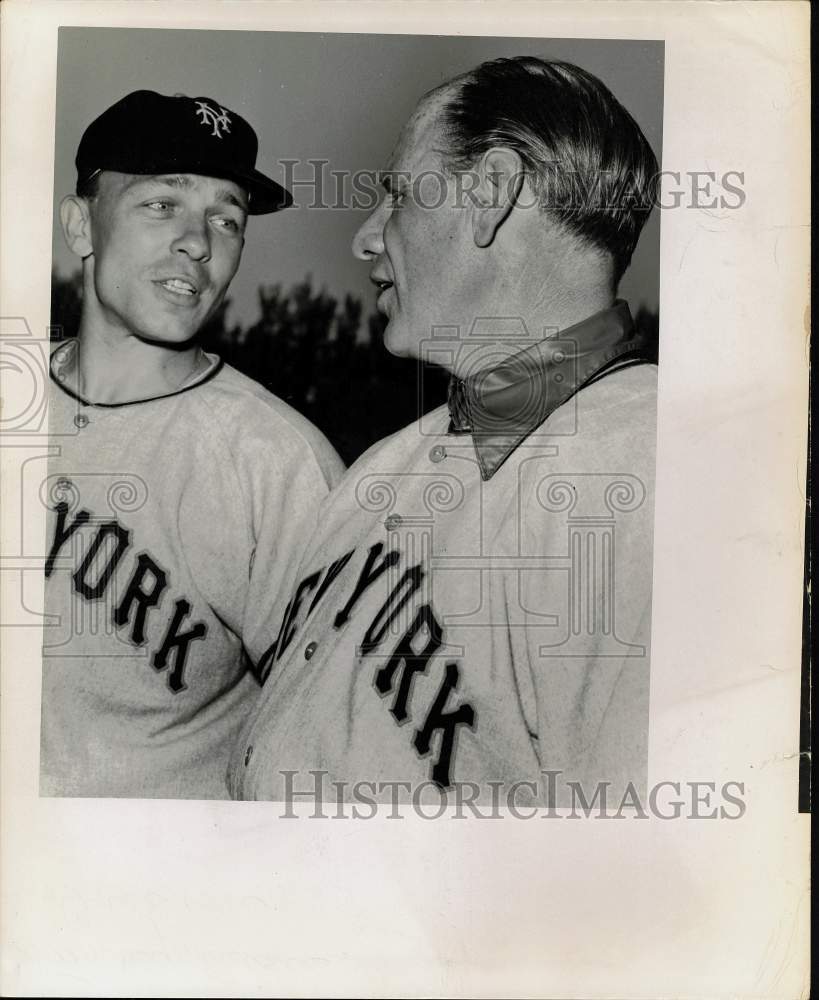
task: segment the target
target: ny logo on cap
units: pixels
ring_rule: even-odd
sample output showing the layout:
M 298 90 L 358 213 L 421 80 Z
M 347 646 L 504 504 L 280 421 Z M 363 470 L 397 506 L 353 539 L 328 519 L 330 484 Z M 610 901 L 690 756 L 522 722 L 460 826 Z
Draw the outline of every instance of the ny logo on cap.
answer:
M 220 115 L 206 102 L 202 101 L 196 101 L 197 107 L 196 114 L 201 116 L 200 124 L 213 125 L 213 130 L 212 135 L 221 138 L 222 134 L 221 129 L 228 133 L 230 132 L 230 119 L 225 108 L 219 107 Z

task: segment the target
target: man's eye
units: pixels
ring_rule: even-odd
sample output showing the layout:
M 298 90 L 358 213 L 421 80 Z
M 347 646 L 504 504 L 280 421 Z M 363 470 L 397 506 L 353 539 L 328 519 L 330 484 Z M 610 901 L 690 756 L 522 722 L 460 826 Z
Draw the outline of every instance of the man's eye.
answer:
M 171 209 L 172 205 L 170 201 L 162 199 L 156 199 L 146 203 L 146 207 L 156 211 L 167 211 Z
M 212 224 L 217 228 L 232 233 L 238 233 L 240 230 L 240 225 L 238 221 L 229 217 L 217 217 L 212 219 Z

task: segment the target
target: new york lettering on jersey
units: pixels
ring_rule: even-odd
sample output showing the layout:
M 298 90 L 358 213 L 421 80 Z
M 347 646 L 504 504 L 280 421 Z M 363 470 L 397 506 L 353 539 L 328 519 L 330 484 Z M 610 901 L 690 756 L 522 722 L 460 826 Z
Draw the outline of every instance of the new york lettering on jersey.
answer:
M 174 596 L 172 574 L 148 551 L 137 551 L 133 532 L 116 519 L 101 520 L 84 508 L 70 514 L 68 502 L 63 501 L 54 506 L 53 532 L 45 565 L 45 578 L 51 578 L 59 559 L 70 571 L 71 591 L 80 601 L 102 602 L 111 625 L 135 647 L 144 647 L 148 641 L 147 626 L 149 615 L 160 626 L 151 629 L 153 641 L 148 648 L 151 666 L 158 673 L 164 672 L 168 688 L 174 695 L 188 687 L 185 668 L 191 643 L 207 638 L 208 628 L 205 622 L 192 619 L 193 608 L 187 596 Z
M 437 750 L 430 764 L 429 779 L 443 789 L 450 786 L 451 768 L 458 726 L 474 729 L 478 718 L 471 703 L 457 700 L 460 671 L 457 660 L 448 660 L 433 674 L 429 665 L 443 645 L 443 628 L 430 602 L 419 603 L 427 573 L 421 562 L 407 567 L 405 554 L 394 548 L 385 551 L 385 543 L 379 542 L 364 550 L 351 550 L 328 565 L 310 573 L 299 582 L 285 612 L 276 641 L 266 653 L 258 667 L 264 679 L 282 657 L 322 600 L 333 601 L 339 608 L 332 617 L 332 628 L 338 632 L 348 626 L 365 594 L 388 572 L 397 580 L 361 635 L 358 650 L 361 658 L 376 657 L 385 661 L 372 674 L 372 685 L 398 726 L 414 720 L 413 691 L 416 678 L 425 675 L 433 676 L 438 688 L 431 705 L 413 729 L 409 742 L 419 757 L 427 758 L 436 744 Z M 345 575 L 346 592 L 334 585 L 348 564 L 359 567 L 357 575 Z M 400 616 L 411 623 L 395 642 L 392 627 Z

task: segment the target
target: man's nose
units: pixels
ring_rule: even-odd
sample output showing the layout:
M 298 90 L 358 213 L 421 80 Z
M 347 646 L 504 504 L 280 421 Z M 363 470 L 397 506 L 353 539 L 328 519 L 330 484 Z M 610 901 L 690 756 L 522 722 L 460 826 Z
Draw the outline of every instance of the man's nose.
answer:
M 352 253 L 359 260 L 368 261 L 384 252 L 384 245 L 383 236 L 385 217 L 382 204 L 371 213 L 353 237 L 352 244 Z
M 182 222 L 182 227 L 175 239 L 172 246 L 172 251 L 183 253 L 197 261 L 206 261 L 210 259 L 211 253 L 211 244 L 210 233 L 205 219 L 191 216 L 186 216 Z

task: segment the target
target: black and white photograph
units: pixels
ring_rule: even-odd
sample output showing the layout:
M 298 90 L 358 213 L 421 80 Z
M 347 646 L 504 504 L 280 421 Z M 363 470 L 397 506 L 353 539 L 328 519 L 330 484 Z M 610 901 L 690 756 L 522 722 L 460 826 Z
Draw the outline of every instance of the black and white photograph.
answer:
M 809 85 L 804 4 L 224 4 L 45 4 L 37 10 L 13 0 L 4 13 L 3 72 L 27 101 L 3 137 L 3 551 L 3 764 L 4 994 L 87 996 L 799 996 L 806 982 L 809 781 L 799 721 L 809 715 L 801 654 L 807 387 L 808 170 L 801 171 Z M 40 67 L 15 62 L 14 41 L 42 45 Z
M 317 797 L 468 800 L 556 804 L 556 786 L 583 798 L 644 793 L 647 759 L 658 306 L 662 43 L 63 28 L 59 39 L 51 376 L 46 595 L 42 702 L 41 795 L 286 799 L 315 786 Z M 340 105 L 331 129 L 319 106 L 331 86 Z M 231 280 L 241 267 L 251 273 L 231 298 Z

